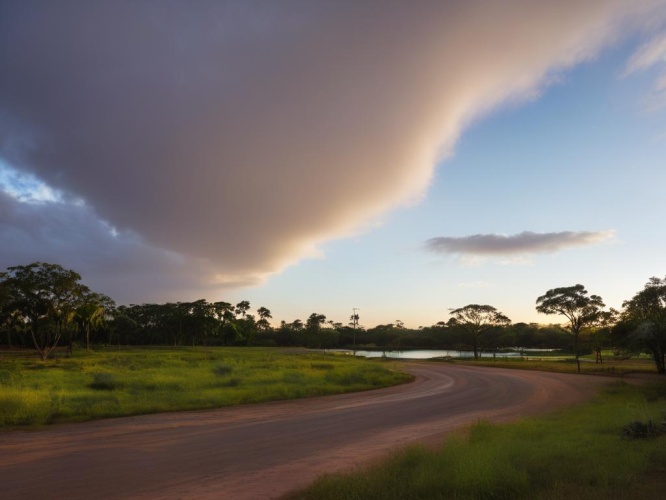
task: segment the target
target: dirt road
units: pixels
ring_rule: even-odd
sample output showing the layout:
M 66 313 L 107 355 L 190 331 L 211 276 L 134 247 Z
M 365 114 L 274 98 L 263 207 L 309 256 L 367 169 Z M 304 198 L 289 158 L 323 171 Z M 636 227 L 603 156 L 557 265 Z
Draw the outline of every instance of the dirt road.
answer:
M 215 410 L 142 416 L 78 424 L 59 425 L 42 431 L 0 433 L 0 496 L 5 499 L 165 499 L 180 498 L 253 499 L 276 498 L 292 489 L 306 485 L 322 473 L 351 468 L 401 445 L 416 441 L 435 443 L 447 431 L 481 418 L 504 421 L 544 412 L 585 400 L 611 380 L 597 377 L 423 363 L 405 363 L 402 367 L 416 376 L 415 382 L 397 387 L 361 393 Z

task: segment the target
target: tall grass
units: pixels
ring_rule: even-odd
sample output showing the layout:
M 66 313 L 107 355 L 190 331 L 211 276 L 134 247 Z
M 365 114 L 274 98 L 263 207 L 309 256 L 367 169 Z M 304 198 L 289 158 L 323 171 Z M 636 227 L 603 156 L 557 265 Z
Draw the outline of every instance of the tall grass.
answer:
M 436 450 L 422 446 L 412 446 L 398 452 L 380 464 L 348 474 L 340 474 L 323 477 L 306 490 L 292 495 L 291 499 L 336 500 L 340 498 L 365 500 L 454 499 L 544 499 L 579 498 L 602 499 L 663 498 L 666 481 L 662 473 L 666 465 L 666 436 L 645 440 L 630 440 L 622 437 L 622 428 L 634 420 L 665 420 L 666 390 L 664 386 L 641 390 L 619 383 L 591 404 L 548 417 L 528 419 L 512 425 L 494 425 L 484 421 L 478 422 L 465 431 L 451 436 Z
M 292 353 L 275 349 L 241 348 L 218 348 L 202 351 L 189 348 L 177 349 L 137 349 L 122 351 L 78 352 L 72 357 L 43 362 L 31 359 L 4 356 L 0 358 L 0 427 L 31 425 L 170 411 L 211 408 L 240 404 L 332 394 L 369 389 L 397 384 L 410 380 L 410 376 L 391 369 L 386 363 L 336 355 Z

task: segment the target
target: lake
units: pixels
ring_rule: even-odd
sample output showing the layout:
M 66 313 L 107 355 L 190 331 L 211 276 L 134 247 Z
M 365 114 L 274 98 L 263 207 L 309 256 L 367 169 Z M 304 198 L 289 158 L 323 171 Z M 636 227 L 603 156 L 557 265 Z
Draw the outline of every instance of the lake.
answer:
M 466 357 L 473 357 L 473 351 L 445 350 L 393 350 L 356 350 L 354 355 L 358 356 L 372 358 L 383 357 L 405 359 L 428 359 L 442 357 L 451 357 L 455 358 Z M 501 357 L 505 358 L 512 357 L 519 357 L 522 355 L 518 352 L 499 352 L 495 353 L 487 352 L 481 352 L 480 356 L 486 358 Z M 354 351 L 345 349 L 329 349 L 324 352 L 336 352 L 354 354 Z

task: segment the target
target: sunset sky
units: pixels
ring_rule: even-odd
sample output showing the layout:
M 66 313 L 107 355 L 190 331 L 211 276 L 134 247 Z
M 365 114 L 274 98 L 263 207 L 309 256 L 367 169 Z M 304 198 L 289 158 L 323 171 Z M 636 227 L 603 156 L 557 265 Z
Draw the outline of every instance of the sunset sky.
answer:
M 271 309 L 274 324 L 319 313 L 345 324 L 356 307 L 364 327 L 401 320 L 413 328 L 449 319 L 449 310 L 473 303 L 492 305 L 515 321 L 557 322 L 534 311 L 536 298 L 552 288 L 580 283 L 617 309 L 649 280 L 666 272 L 666 1 L 367 1 L 116 1 L 112 2 L 0 0 L 0 269 L 41 260 L 76 270 L 90 287 L 126 304 L 200 299 L 250 302 Z

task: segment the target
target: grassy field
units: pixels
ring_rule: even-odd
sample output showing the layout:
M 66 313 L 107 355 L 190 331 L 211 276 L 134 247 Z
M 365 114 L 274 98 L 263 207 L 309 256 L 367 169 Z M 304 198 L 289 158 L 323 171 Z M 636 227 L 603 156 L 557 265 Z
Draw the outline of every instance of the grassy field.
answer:
M 0 428 L 94 419 L 169 411 L 212 408 L 232 405 L 360 391 L 397 384 L 410 380 L 411 376 L 391 369 L 389 363 L 342 356 L 296 352 L 272 348 L 154 349 L 137 348 L 124 350 L 90 351 L 76 351 L 72 357 L 61 357 L 45 362 L 38 361 L 34 356 L 0 352 Z
M 416 446 L 408 447 L 376 465 L 347 474 L 325 476 L 305 490 L 288 497 L 292 500 L 336 500 L 342 498 L 350 500 L 471 499 L 588 499 L 643 500 L 662 499 L 666 490 L 666 435 L 644 439 L 622 437 L 623 428 L 634 421 L 659 423 L 666 419 L 666 384 L 640 388 L 619 382 L 590 404 L 548 417 L 527 419 L 515 424 L 498 426 L 481 421 L 466 430 L 451 436 L 437 449 Z
M 526 356 L 522 358 L 480 358 L 479 360 L 465 359 L 446 360 L 450 362 L 463 363 L 475 366 L 481 366 L 548 371 L 566 373 L 576 373 L 578 369 L 575 360 L 569 357 L 559 355 L 557 356 Z M 595 363 L 592 357 L 580 357 L 580 373 L 586 374 L 609 375 L 621 377 L 631 373 L 645 373 L 656 374 L 657 371 L 653 360 L 646 356 L 623 359 L 614 358 L 610 355 L 604 357 L 603 363 Z

